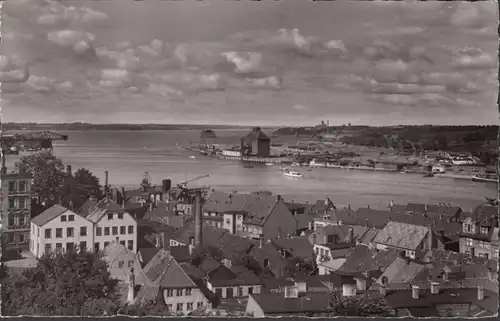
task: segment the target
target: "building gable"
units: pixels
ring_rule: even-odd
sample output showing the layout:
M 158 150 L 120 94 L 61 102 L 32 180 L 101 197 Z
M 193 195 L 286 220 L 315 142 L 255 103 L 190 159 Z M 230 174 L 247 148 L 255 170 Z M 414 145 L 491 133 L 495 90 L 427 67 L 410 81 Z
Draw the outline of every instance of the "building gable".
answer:
M 283 201 L 278 201 L 275 205 L 271 210 L 269 214 L 263 224 L 263 234 L 266 239 L 271 238 L 276 238 L 280 233 L 283 238 L 288 234 L 296 235 L 297 230 L 297 223 L 291 212 Z

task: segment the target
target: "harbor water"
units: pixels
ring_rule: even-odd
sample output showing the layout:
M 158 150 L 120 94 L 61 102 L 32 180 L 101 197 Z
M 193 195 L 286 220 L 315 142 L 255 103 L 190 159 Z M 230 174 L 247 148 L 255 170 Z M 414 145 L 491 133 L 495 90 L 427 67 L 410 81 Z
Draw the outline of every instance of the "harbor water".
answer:
M 54 154 L 63 160 L 64 164 L 71 165 L 74 171 L 82 167 L 90 170 L 104 182 L 104 171 L 109 171 L 109 183 L 114 186 L 123 186 L 127 188 L 137 188 L 146 170 L 153 179 L 153 184 L 161 184 L 162 179 L 168 178 L 175 184 L 200 176 L 207 175 L 211 176 L 191 183 L 190 186 L 210 185 L 213 189 L 227 191 L 251 192 L 257 190 L 266 190 L 298 202 L 313 201 L 329 196 L 333 201 L 341 206 L 365 207 L 369 205 L 373 208 L 385 209 L 391 200 L 400 203 L 414 202 L 423 203 L 449 202 L 461 206 L 468 211 L 488 197 L 496 197 L 496 184 L 476 182 L 468 180 L 438 177 L 425 178 L 420 175 L 370 171 L 322 168 L 316 168 L 310 171 L 298 167 L 293 169 L 302 172 L 303 178 L 284 177 L 279 165 L 254 164 L 250 168 L 240 161 L 223 160 L 215 157 L 204 156 L 178 148 L 177 144 L 187 144 L 191 141 L 199 141 L 200 132 L 187 130 L 155 131 L 102 131 L 81 131 L 59 132 L 69 136 L 67 141 L 55 142 Z M 216 130 L 218 144 L 237 144 L 247 130 Z M 16 156 L 9 156 L 8 163 L 14 163 Z

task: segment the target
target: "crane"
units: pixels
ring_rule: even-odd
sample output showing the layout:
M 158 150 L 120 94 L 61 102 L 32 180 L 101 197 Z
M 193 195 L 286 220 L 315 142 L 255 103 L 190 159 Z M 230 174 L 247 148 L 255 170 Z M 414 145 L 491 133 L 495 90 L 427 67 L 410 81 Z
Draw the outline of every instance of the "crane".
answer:
M 152 179 L 151 178 L 150 174 L 146 171 L 143 176 L 143 178 L 141 182 L 141 186 L 143 189 L 144 190 L 148 190 L 151 186 Z
M 206 175 L 200 176 L 184 182 L 179 183 L 177 186 L 182 189 L 184 189 L 186 188 L 188 183 L 204 178 L 211 176 L 208 174 Z

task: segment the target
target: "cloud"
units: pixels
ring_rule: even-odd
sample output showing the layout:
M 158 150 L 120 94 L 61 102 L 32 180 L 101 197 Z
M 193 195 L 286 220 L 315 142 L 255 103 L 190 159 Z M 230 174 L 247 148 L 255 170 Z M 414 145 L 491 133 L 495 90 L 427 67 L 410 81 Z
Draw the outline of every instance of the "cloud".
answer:
M 58 46 L 66 48 L 71 48 L 76 54 L 81 55 L 89 54 L 94 54 L 95 52 L 92 44 L 95 38 L 95 36 L 91 33 L 73 30 L 61 30 L 57 31 L 49 32 L 47 36 L 48 41 Z
M 298 104 L 299 105 L 294 105 L 293 108 L 294 110 L 303 111 L 310 109 L 302 105 Z
M 0 55 L 0 83 L 21 83 L 27 81 L 30 75 L 29 71 L 28 66 L 15 57 L 8 57 L 4 55 Z
M 454 62 L 455 66 L 462 68 L 473 68 L 477 69 L 488 68 L 493 68 L 497 65 L 497 61 L 493 57 L 493 56 L 487 53 L 482 52 L 477 54 L 464 54 L 460 56 L 456 57 Z
M 174 98 L 178 98 L 183 96 L 183 95 L 182 91 L 177 90 L 166 85 L 162 84 L 151 84 L 147 87 L 146 92 L 149 93 L 155 94 L 163 97 Z
M 100 76 L 99 85 L 106 87 L 129 87 L 132 83 L 132 77 L 129 71 L 122 69 L 102 69 Z
M 37 18 L 37 23 L 44 26 L 55 27 L 60 27 L 79 23 L 84 24 L 92 25 L 106 21 L 108 18 L 107 14 L 84 7 L 76 7 L 72 6 L 68 7 L 54 2 L 50 2 L 49 8 L 43 7 L 40 7 L 48 11 Z
M 246 82 L 256 88 L 265 88 L 270 89 L 279 90 L 283 89 L 283 81 L 280 77 L 274 76 L 268 76 L 270 77 L 252 79 L 246 78 Z
M 45 77 L 40 77 L 31 75 L 24 85 L 28 86 L 33 91 L 50 93 L 57 92 L 70 92 L 75 87 L 71 81 L 57 81 L 57 80 Z

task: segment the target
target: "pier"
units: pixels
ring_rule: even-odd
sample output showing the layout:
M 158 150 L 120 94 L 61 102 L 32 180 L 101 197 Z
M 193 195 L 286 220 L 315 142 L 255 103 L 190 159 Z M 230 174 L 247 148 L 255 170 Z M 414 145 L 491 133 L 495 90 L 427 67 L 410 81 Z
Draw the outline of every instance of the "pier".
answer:
M 292 162 L 290 158 L 276 157 L 266 157 L 244 156 L 233 156 L 217 155 L 218 158 L 224 160 L 242 161 L 246 162 L 261 163 L 268 163 L 279 164 L 290 163 Z

